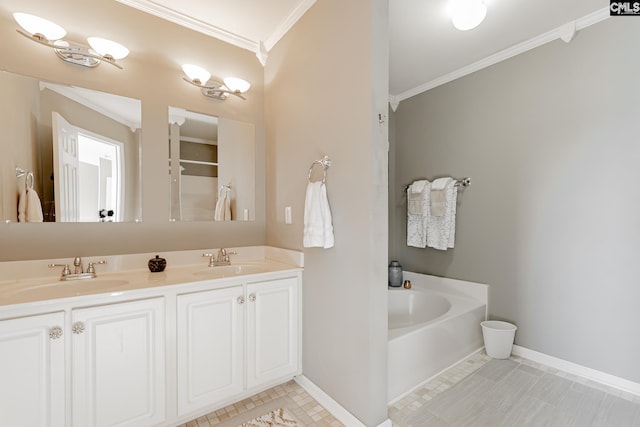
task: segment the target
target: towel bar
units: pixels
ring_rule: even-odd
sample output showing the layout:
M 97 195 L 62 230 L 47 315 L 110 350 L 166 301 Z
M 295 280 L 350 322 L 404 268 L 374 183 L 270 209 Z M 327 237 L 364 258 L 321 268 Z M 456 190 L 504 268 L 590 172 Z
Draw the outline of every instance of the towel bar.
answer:
M 465 178 L 456 179 L 455 182 L 454 186 L 457 187 L 467 187 L 471 185 L 471 178 L 469 177 L 463 177 Z M 406 192 L 411 187 L 411 183 L 403 187 L 403 191 Z

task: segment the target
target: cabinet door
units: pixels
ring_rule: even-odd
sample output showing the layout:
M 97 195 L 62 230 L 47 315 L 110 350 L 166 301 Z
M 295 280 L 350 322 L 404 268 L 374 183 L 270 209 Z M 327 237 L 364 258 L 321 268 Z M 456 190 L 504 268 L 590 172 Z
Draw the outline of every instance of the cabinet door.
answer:
M 65 367 L 64 356 L 65 348 L 64 313 L 59 312 L 16 319 L 0 321 L 0 425 L 16 427 L 20 426 L 31 427 L 47 426 L 48 427 L 65 426 Z
M 177 305 L 178 414 L 182 415 L 209 405 L 243 391 L 243 325 L 244 307 L 243 286 L 183 295 L 178 296 Z
M 144 426 L 158 424 L 165 420 L 165 338 L 164 298 L 145 300 L 72 310 L 72 346 L 73 360 L 72 401 L 73 425 L 87 427 L 118 426 Z
M 299 325 L 298 282 L 297 277 L 275 280 L 247 285 L 247 387 L 251 387 L 279 379 L 296 373 L 298 369 L 299 345 Z

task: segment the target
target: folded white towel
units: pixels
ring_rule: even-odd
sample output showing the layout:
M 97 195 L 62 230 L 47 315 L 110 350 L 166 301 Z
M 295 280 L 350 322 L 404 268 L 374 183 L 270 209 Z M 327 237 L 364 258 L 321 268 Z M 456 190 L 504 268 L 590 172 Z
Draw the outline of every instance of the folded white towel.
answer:
M 218 193 L 218 197 L 214 213 L 214 221 L 231 221 L 230 198 L 229 189 L 223 186 L 221 186 Z
M 42 207 L 39 196 L 36 191 L 32 188 L 26 188 L 26 197 L 27 201 L 26 206 L 25 217 L 27 222 L 43 222 L 43 216 Z
M 303 247 L 317 247 L 330 248 L 334 246 L 334 238 L 332 222 L 332 217 L 328 201 L 325 183 L 321 181 L 308 183 L 306 192 L 305 203 L 303 237 Z
M 407 197 L 408 209 L 409 213 L 416 215 L 425 215 L 424 209 L 427 205 L 424 202 L 429 186 L 429 181 L 425 180 L 419 180 L 421 181 L 416 181 L 410 185 L 407 191 Z
M 439 178 L 433 181 L 431 185 L 430 196 L 430 214 L 434 216 L 441 217 L 445 215 L 446 199 L 446 189 L 449 184 L 453 180 L 450 176 L 445 178 Z
M 454 180 L 450 180 L 445 189 L 444 213 L 442 216 L 428 215 L 427 219 L 426 246 L 441 250 L 445 250 L 454 247 L 455 237 L 455 222 L 456 216 L 457 188 Z
M 422 180 L 413 183 L 407 192 L 408 207 L 407 212 L 407 245 L 410 246 L 423 248 L 426 247 L 427 229 L 427 221 L 429 213 L 430 191 L 430 181 Z M 414 192 L 413 189 L 420 190 L 419 192 Z

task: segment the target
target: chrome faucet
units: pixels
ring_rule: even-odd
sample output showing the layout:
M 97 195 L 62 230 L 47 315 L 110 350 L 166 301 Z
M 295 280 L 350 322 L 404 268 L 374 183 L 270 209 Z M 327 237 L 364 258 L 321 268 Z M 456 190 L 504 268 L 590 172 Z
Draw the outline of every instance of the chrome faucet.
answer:
M 229 251 L 225 248 L 220 248 L 215 258 L 212 253 L 206 253 L 201 256 L 205 257 L 209 257 L 209 267 L 220 266 L 230 265 L 230 259 L 229 255 L 236 254 L 238 253 L 234 251 Z
M 74 269 L 74 274 L 80 274 L 84 273 L 84 269 L 82 264 L 82 260 L 81 257 L 77 256 L 76 256 L 73 261 Z
M 63 267 L 63 269 L 60 278 L 61 281 L 72 280 L 84 279 L 88 279 L 97 277 L 95 270 L 95 264 L 105 264 L 108 262 L 105 260 L 94 262 L 89 262 L 86 273 L 84 270 L 81 257 L 78 256 L 73 259 L 74 271 L 72 274 L 70 269 L 69 264 L 49 264 L 48 267 L 54 267 L 59 266 Z

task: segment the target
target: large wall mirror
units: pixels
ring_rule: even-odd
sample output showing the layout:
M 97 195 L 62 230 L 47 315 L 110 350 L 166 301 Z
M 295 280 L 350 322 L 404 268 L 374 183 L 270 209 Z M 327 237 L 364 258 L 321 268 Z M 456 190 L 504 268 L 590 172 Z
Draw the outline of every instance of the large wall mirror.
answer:
M 76 87 L 61 85 L 7 72 L 0 72 L 0 118 L 3 130 L 0 145 L 2 151 L 0 197 L 0 220 L 18 222 L 120 222 L 141 220 L 141 101 L 133 99 Z
M 169 161 L 170 221 L 222 221 L 239 220 L 249 221 L 255 219 L 255 128 L 254 124 L 199 113 L 175 107 L 169 107 Z

